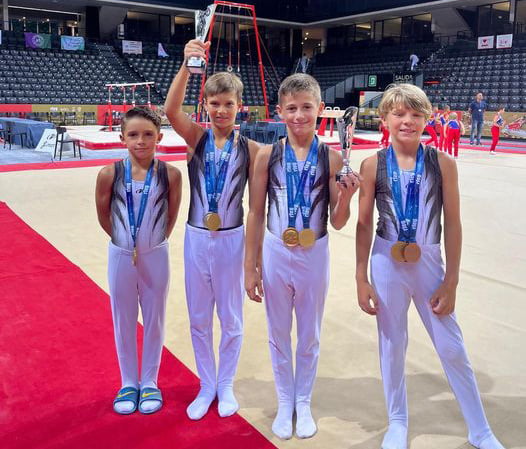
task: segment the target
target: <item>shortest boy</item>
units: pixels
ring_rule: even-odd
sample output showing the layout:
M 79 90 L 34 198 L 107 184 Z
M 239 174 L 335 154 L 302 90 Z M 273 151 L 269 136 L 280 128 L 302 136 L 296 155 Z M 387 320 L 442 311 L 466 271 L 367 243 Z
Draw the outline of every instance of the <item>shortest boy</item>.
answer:
M 421 89 L 408 83 L 390 87 L 384 94 L 379 106 L 379 112 L 382 120 L 391 132 L 392 145 L 363 161 L 361 171 L 364 180 L 360 190 L 359 213 L 356 240 L 356 277 L 359 305 L 363 311 L 377 317 L 381 369 L 389 421 L 389 426 L 382 443 L 382 449 L 407 449 L 408 414 L 405 377 L 405 357 L 408 340 L 407 327 L 407 312 L 412 299 L 433 342 L 467 425 L 469 442 L 478 449 L 504 449 L 489 427 L 482 405 L 473 370 L 468 359 L 461 332 L 454 313 L 461 249 L 461 227 L 457 170 L 455 161 L 446 154 L 420 144 L 420 140 L 431 112 L 431 104 Z M 373 233 L 373 212 L 375 201 L 380 215 L 371 257 L 371 284 L 368 278 L 367 268 Z M 444 228 L 446 259 L 445 271 L 440 248 L 442 210 L 444 214 Z
M 116 347 L 121 375 L 122 385 L 113 403 L 114 412 L 121 414 L 131 414 L 138 408 L 141 413 L 148 414 L 158 411 L 162 406 L 162 395 L 157 386 L 157 381 L 164 336 L 165 307 L 169 283 L 168 238 L 175 224 L 181 197 L 181 174 L 178 169 L 155 158 L 156 146 L 162 138 L 159 116 L 150 109 L 135 107 L 126 112 L 122 122 L 121 141 L 126 145 L 129 154 L 126 159 L 104 167 L 98 174 L 96 188 L 96 204 L 99 223 L 111 238 L 109 245 L 108 276 Z M 138 372 L 137 333 L 138 305 L 142 310 L 144 333 L 141 377 Z
M 278 398 L 278 412 L 272 426 L 273 433 L 284 440 L 292 437 L 292 415 L 296 412 L 296 435 L 300 438 L 310 438 L 318 431 L 310 409 L 311 398 L 318 363 L 321 323 L 329 279 L 328 218 L 335 229 L 342 229 L 350 215 L 349 202 L 359 186 L 359 175 L 345 175 L 340 183 L 336 181 L 336 175 L 342 168 L 342 155 L 317 140 L 315 132 L 317 118 L 323 109 L 319 85 L 314 78 L 305 74 L 295 74 L 285 79 L 280 86 L 278 112 L 286 124 L 288 137 L 271 146 L 262 147 L 256 157 L 254 174 L 250 182 L 250 209 L 247 222 L 247 239 L 245 261 L 245 287 L 251 300 L 260 302 L 262 294 L 261 279 L 264 286 L 271 358 Z M 296 316 L 297 328 L 296 366 L 294 373 L 291 343 L 291 331 L 293 310 Z M 264 231 L 264 211 L 267 192 L 269 201 L 267 217 L 267 230 Z M 258 264 L 258 251 L 264 235 L 262 269 Z

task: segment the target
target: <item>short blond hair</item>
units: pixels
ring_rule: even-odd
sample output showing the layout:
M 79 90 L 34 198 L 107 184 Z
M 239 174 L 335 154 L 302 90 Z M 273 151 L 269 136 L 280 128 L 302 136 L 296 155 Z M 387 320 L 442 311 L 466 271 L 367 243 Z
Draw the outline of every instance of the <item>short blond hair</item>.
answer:
M 453 120 L 457 119 L 458 115 L 456 112 L 451 112 L 449 116 L 450 121 L 451 120 Z
M 307 74 L 301 73 L 296 73 L 285 78 L 280 85 L 278 93 L 278 100 L 280 104 L 285 95 L 294 95 L 301 92 L 307 92 L 313 95 L 318 104 L 321 103 L 321 90 L 319 85 L 315 78 Z
M 415 85 L 405 83 L 389 85 L 382 98 L 378 107 L 379 115 L 383 118 L 396 107 L 399 105 L 403 105 L 408 108 L 415 110 L 424 114 L 427 120 L 432 114 L 432 106 L 424 91 Z
M 241 103 L 244 86 L 240 78 L 233 73 L 225 72 L 217 72 L 209 78 L 207 80 L 204 87 L 204 96 L 205 100 L 212 96 L 227 93 L 234 93 L 236 96 L 239 103 Z

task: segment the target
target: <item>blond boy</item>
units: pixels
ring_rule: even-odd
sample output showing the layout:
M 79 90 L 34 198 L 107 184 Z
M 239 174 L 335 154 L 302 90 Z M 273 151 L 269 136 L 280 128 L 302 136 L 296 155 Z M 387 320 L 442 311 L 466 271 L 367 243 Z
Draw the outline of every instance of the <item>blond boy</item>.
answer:
M 436 349 L 468 427 L 468 442 L 480 449 L 503 449 L 494 436 L 486 419 L 472 368 L 467 357 L 461 332 L 454 313 L 461 249 L 461 228 L 457 171 L 455 161 L 446 154 L 429 147 L 424 148 L 420 142 L 427 120 L 431 114 L 431 104 L 422 90 L 410 84 L 393 85 L 386 91 L 379 106 L 380 117 L 390 131 L 393 145 L 362 161 L 361 172 L 364 180 L 361 184 L 356 242 L 356 277 L 359 305 L 363 311 L 377 317 L 381 368 L 389 422 L 389 426 L 382 443 L 382 449 L 407 449 L 408 414 L 404 368 L 407 343 L 407 311 L 412 299 Z M 380 214 L 371 257 L 371 284 L 369 280 L 367 267 L 373 234 L 373 210 L 375 202 Z M 444 227 L 446 263 L 444 268 L 440 248 L 442 210 L 444 214 Z

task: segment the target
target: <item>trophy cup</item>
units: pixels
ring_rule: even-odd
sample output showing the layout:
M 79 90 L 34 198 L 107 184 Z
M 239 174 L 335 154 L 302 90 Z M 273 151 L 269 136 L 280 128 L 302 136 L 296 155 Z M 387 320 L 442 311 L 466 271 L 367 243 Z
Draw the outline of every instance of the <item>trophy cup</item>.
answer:
M 211 4 L 204 11 L 198 10 L 195 11 L 195 24 L 196 38 L 205 43 L 206 38 L 216 6 L 216 4 Z M 201 74 L 205 72 L 206 68 L 206 62 L 204 58 L 192 56 L 188 60 L 186 65 L 189 72 L 193 74 Z
M 342 116 L 336 119 L 337 127 L 341 146 L 341 150 L 343 158 L 343 168 L 336 176 L 336 180 L 340 181 L 341 177 L 353 172 L 349 165 L 349 160 L 353 137 L 358 114 L 358 108 L 354 106 L 351 106 L 347 108 Z

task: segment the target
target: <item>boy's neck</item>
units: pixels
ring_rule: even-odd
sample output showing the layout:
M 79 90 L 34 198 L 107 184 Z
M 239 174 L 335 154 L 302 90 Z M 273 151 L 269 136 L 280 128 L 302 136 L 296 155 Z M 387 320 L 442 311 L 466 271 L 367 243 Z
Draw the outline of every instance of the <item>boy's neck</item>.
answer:
M 418 150 L 420 146 L 420 143 L 416 144 L 401 144 L 397 142 L 393 142 L 392 145 L 394 150 L 396 154 L 400 156 L 411 157 L 416 157 Z
M 139 160 L 135 158 L 130 154 L 129 157 L 132 167 L 132 169 L 135 169 L 147 171 L 155 157 L 153 155 L 152 157 Z
M 218 128 L 212 127 L 212 129 L 215 141 L 222 141 L 228 139 L 234 129 L 234 125 L 230 126 L 232 127 L 222 128 Z
M 315 137 L 314 133 L 309 135 L 303 136 L 297 136 L 290 132 L 287 137 L 289 143 L 294 150 L 298 151 L 305 150 L 309 150 L 312 142 Z

